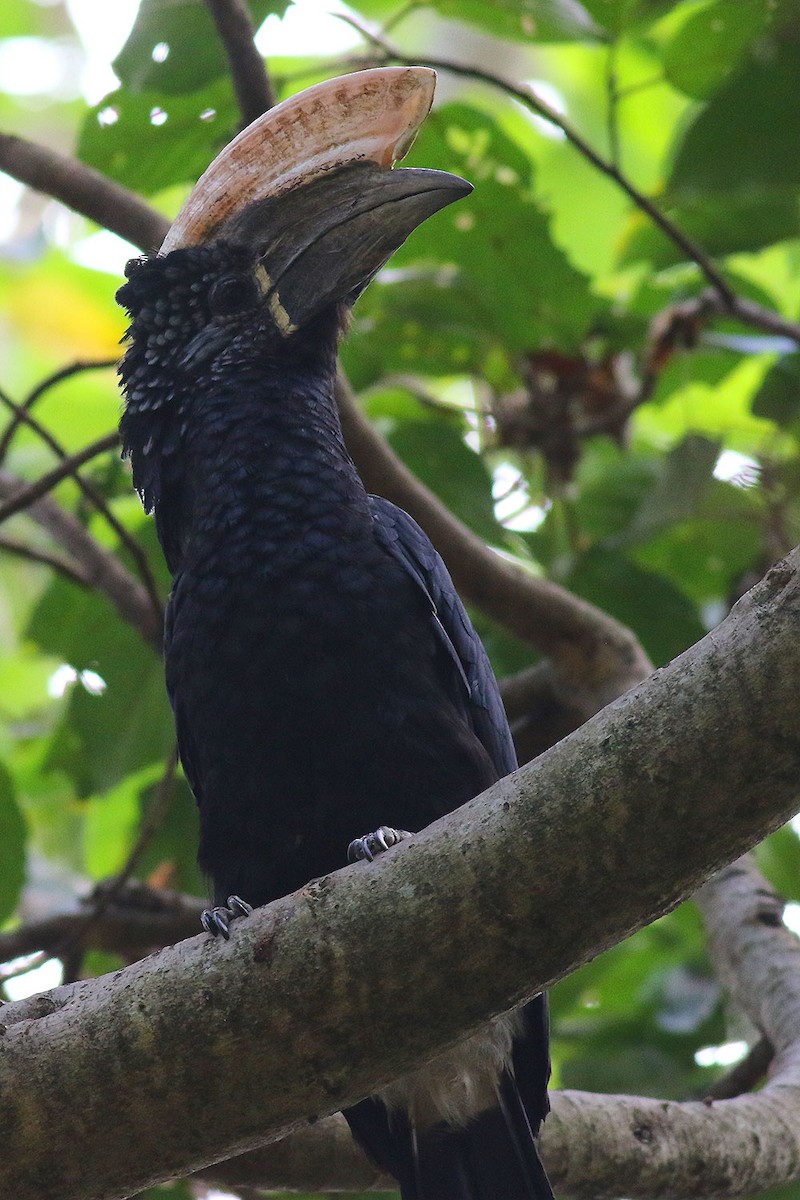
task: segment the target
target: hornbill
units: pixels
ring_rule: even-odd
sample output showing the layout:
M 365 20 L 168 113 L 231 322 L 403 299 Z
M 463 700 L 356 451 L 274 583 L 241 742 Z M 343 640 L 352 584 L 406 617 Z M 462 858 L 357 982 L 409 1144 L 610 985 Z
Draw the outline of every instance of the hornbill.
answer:
M 214 907 L 203 916 L 206 929 L 228 935 L 228 921 L 343 866 L 347 858 L 367 858 L 470 799 L 518 765 L 492 668 L 442 561 L 412 517 L 385 500 L 367 494 L 343 441 L 334 396 L 337 344 L 353 302 L 419 222 L 471 191 L 471 185 L 445 172 L 390 168 L 406 151 L 431 104 L 435 74 L 423 68 L 384 68 L 359 73 L 313 87 L 267 113 L 223 151 L 198 183 L 158 253 L 130 262 L 118 298 L 132 318 L 121 373 L 126 405 L 120 427 L 136 487 L 155 524 L 173 580 L 166 622 L 166 674 L 183 765 L 200 810 L 199 863 L 213 883 Z M 344 1113 L 355 1136 L 375 1161 L 398 1180 L 404 1200 L 547 1200 L 552 1196 L 533 1141 L 547 1110 L 548 1051 L 545 998 L 540 996 Z

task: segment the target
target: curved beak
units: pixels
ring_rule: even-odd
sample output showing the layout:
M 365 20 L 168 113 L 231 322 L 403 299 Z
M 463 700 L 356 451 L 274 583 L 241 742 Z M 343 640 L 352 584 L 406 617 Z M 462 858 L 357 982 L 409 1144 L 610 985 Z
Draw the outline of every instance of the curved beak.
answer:
M 429 216 L 473 191 L 471 183 L 445 172 L 421 169 L 387 169 L 368 162 L 356 162 L 314 180 L 291 193 L 251 203 L 222 226 L 218 236 L 232 242 L 257 247 L 261 263 L 260 279 L 275 323 L 283 336 L 289 336 L 330 304 L 340 300 L 352 303 L 408 235 Z
M 258 277 L 278 330 L 287 337 L 328 305 L 339 300 L 352 302 L 413 229 L 430 215 L 473 190 L 467 181 L 440 171 L 390 169 L 407 152 L 432 103 L 436 73 L 423 67 L 387 67 L 363 71 L 324 82 L 286 100 L 251 124 L 220 153 L 195 186 L 164 241 L 160 253 L 222 239 L 256 248 L 261 259 Z
M 362 160 L 388 168 L 406 154 L 431 107 L 435 88 L 436 72 L 424 67 L 386 67 L 362 71 L 325 81 L 294 95 L 258 118 L 221 151 L 194 187 L 163 242 L 160 253 L 215 240 L 222 225 L 251 202 L 282 193 L 347 164 Z

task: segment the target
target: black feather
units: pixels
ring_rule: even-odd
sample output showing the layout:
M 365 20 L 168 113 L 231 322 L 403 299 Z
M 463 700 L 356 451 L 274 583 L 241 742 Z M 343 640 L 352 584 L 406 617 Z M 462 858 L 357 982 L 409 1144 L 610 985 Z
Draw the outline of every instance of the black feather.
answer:
M 127 404 L 121 432 L 145 506 L 155 510 L 158 532 L 174 579 L 166 621 L 166 673 L 184 769 L 200 808 L 200 863 L 211 879 L 217 904 L 236 893 L 254 906 L 266 903 L 344 865 L 348 843 L 385 824 L 414 831 L 470 799 L 516 766 L 513 745 L 492 669 L 443 563 L 425 534 L 408 515 L 381 498 L 368 497 L 343 443 L 334 397 L 336 347 L 343 309 L 332 305 L 292 337 L 279 336 L 255 286 L 256 253 L 220 243 L 137 262 L 119 296 L 131 313 L 130 345 L 121 369 Z M 532 1137 L 546 1111 L 547 1036 L 541 1000 L 527 1006 L 507 1070 L 497 1079 L 498 1104 L 458 1126 L 415 1127 L 409 1117 L 372 1097 L 346 1113 L 355 1135 L 375 1160 L 398 1179 L 405 1200 L 550 1200 Z M 224 294 L 243 308 L 220 316 L 212 298 Z

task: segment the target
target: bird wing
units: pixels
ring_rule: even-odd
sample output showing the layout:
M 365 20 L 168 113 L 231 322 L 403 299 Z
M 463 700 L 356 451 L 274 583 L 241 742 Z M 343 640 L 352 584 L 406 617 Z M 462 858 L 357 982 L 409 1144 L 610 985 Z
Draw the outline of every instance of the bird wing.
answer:
M 165 607 L 164 628 L 164 653 L 166 668 L 166 685 L 168 695 L 174 714 L 181 766 L 187 781 L 199 806 L 201 802 L 201 783 L 193 751 L 194 740 L 191 731 L 191 722 L 186 720 L 172 671 L 172 657 L 170 652 L 174 636 L 176 610 L 180 604 L 180 584 L 182 576 L 177 575 Z
M 474 629 L 443 561 L 422 529 L 407 513 L 384 498 L 371 496 L 370 500 L 376 535 L 381 544 L 404 568 L 428 599 L 435 631 L 454 671 L 463 681 L 466 712 L 470 724 L 489 755 L 500 779 L 517 768 L 517 758 L 496 678 L 483 645 Z

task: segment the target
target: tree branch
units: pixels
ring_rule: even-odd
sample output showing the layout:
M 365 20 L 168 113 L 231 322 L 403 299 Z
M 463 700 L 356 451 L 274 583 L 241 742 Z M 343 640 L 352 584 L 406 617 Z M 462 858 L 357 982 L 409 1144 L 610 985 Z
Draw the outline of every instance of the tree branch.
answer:
M 27 484 L 13 497 L 0 504 L 0 524 L 12 516 L 28 508 L 37 500 L 51 491 L 61 482 L 67 478 L 72 478 L 81 483 L 86 483 L 76 474 L 79 468 L 96 457 L 119 445 L 119 435 L 116 431 L 106 435 L 73 454 L 62 457 L 59 465 L 43 475 L 33 483 Z
M 144 250 L 149 251 L 159 247 L 169 223 L 145 201 L 130 190 L 113 182 L 97 171 L 69 156 L 16 136 L 0 133 L 0 170 L 30 187 L 52 197 Z
M 106 596 L 124 620 L 133 626 L 147 643 L 160 653 L 163 635 L 161 612 L 156 612 L 146 590 L 115 556 L 101 546 L 75 516 L 64 509 L 48 495 L 32 503 L 26 511 L 27 515 L 49 533 L 77 564 L 86 578 L 86 584 Z M 4 469 L 0 469 L 0 499 L 7 500 L 16 496 L 27 487 L 26 483 Z
M 275 105 L 275 100 L 266 65 L 254 43 L 255 29 L 245 0 L 206 0 L 228 59 L 231 77 L 242 117 L 244 127 Z
M 44 1019 L 31 1026 L 31 1004 L 7 1005 L 0 1063 L 0 1092 L 6 1099 L 0 1192 L 24 1200 L 108 1200 L 254 1146 L 363 1096 L 471 1032 L 486 1019 L 566 973 L 692 893 L 701 881 L 783 822 L 796 808 L 800 758 L 796 679 L 800 668 L 800 551 L 795 551 L 744 598 L 712 634 L 528 766 L 370 865 L 361 864 L 312 883 L 241 922 L 229 944 L 197 937 L 112 975 L 58 989 L 32 1006 Z M 669 1106 L 660 1101 L 628 1100 L 635 1140 L 658 1146 Z M 786 1036 L 799 1027 L 796 1010 L 778 1002 L 773 1041 L 785 1057 Z M 716 1108 L 697 1102 L 684 1129 L 706 1120 L 718 1132 Z M 755 1099 L 724 1101 L 726 1113 Z M 208 1095 L 214 1096 L 214 1121 L 208 1122 Z
M 346 442 L 367 488 L 390 499 L 408 511 L 422 525 L 445 560 L 459 591 L 485 613 L 556 661 L 574 708 L 588 717 L 642 679 L 652 668 L 634 634 L 608 615 L 551 582 L 529 573 L 494 552 L 466 527 L 408 469 L 364 417 L 342 372 L 337 378 L 337 396 Z
M 604 158 L 591 145 L 559 112 L 545 101 L 528 85 L 520 85 L 481 67 L 423 55 L 413 59 L 406 56 L 383 38 L 373 33 L 351 17 L 339 16 L 380 52 L 380 58 L 372 58 L 358 65 L 381 65 L 389 61 L 403 65 L 417 65 L 421 62 L 435 69 L 485 83 L 505 93 L 561 131 L 566 139 L 595 169 L 608 178 L 677 246 L 697 265 L 718 294 L 730 302 L 734 297 L 733 290 L 701 246 L 674 224 L 646 195 L 636 188 L 615 163 Z
M 41 381 L 12 413 L 12 417 L 0 440 L 0 466 L 5 461 L 12 441 L 19 428 L 25 423 L 24 417 L 47 391 L 77 374 L 84 372 L 115 367 L 119 358 L 100 360 L 79 360 L 60 369 Z
M 93 914 L 91 897 L 75 910 L 28 922 L 15 929 L 0 933 L 0 964 L 41 951 L 52 957 L 69 939 L 72 943 L 78 936 L 82 947 L 130 955 L 141 955 L 192 936 L 197 932 L 203 905 L 199 899 L 164 889 L 156 889 L 141 883 L 129 881 L 111 895 L 109 904 L 99 913 Z M 105 888 L 97 889 L 102 895 Z
M 90 586 L 88 577 L 79 564 L 63 556 L 26 543 L 18 539 L 0 536 L 0 550 L 41 565 L 45 565 L 59 573 L 71 582 L 85 588 Z

